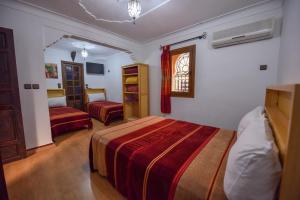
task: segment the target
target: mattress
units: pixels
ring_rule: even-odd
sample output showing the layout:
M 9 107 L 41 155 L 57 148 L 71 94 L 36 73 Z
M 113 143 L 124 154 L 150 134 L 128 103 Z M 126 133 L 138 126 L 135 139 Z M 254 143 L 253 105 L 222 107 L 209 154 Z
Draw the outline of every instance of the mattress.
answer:
M 95 118 L 104 123 L 104 125 L 109 125 L 112 121 L 116 120 L 123 119 L 123 105 L 120 103 L 113 102 L 109 101 L 96 101 L 87 104 L 87 110 L 90 115 L 94 118 Z
M 94 134 L 91 140 L 90 147 L 90 159 L 91 169 L 96 171 L 102 176 L 107 177 L 108 181 L 124 196 L 130 200 L 141 199 L 215 199 L 226 199 L 223 189 L 223 180 L 226 163 L 229 150 L 235 139 L 235 132 L 208 126 L 204 126 L 192 123 L 159 117 L 151 116 L 100 131 Z
M 49 108 L 50 120 L 51 127 L 52 137 L 54 137 L 66 132 L 77 130 L 83 128 L 92 128 L 93 125 L 90 117 L 88 113 L 79 110 L 71 107 L 55 107 L 53 108 Z

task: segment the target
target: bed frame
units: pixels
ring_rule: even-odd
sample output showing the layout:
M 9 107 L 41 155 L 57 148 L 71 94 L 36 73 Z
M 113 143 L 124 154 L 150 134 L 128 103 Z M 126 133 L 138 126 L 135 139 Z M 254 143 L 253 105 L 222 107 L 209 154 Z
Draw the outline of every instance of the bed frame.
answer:
M 293 200 L 300 199 L 300 129 L 300 84 L 294 84 L 292 85 L 276 86 L 267 88 L 266 92 L 265 105 L 265 111 L 268 118 L 272 127 L 277 145 L 279 149 L 280 157 L 283 168 L 279 193 L 279 200 Z
M 86 89 L 85 90 L 85 103 L 88 103 L 88 94 L 89 94 L 104 93 L 105 99 L 106 100 L 107 100 L 106 91 L 104 88 L 88 88 Z
M 48 98 L 61 97 L 65 96 L 65 90 L 63 89 L 47 89 L 47 94 Z

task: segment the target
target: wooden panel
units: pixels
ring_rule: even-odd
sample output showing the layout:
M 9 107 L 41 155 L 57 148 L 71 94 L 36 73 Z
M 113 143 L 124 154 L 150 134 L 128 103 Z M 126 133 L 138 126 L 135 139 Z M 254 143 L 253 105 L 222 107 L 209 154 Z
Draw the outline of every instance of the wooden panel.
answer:
M 17 71 L 15 57 L 13 37 L 13 31 L 9 29 L 1 28 L 0 26 L 0 146 L 3 162 L 7 162 L 22 158 L 26 156 L 25 146 L 24 135 L 19 93 Z
M 9 159 L 13 158 L 18 157 L 19 151 L 18 153 L 18 148 L 16 144 L 13 144 L 9 145 L 4 146 L 6 147 L 2 147 L 0 148 L 1 152 L 1 155 L 2 159 L 6 160 Z
M 293 85 L 275 86 L 267 88 L 265 104 L 267 116 L 273 129 L 274 134 L 279 150 L 283 168 L 283 172 L 281 177 L 280 194 L 279 193 L 280 200 L 296 200 L 300 199 L 300 152 L 300 104 L 300 84 L 295 84 Z
M 282 113 L 283 113 L 285 117 L 289 119 L 291 112 L 291 108 L 292 104 L 291 99 L 292 101 L 292 93 L 287 92 L 283 92 L 283 91 L 278 93 L 278 107 Z
M 6 39 L 7 41 L 6 34 L 2 32 L 0 32 L 0 33 L 0 48 L 3 49 L 7 48 L 7 44 Z
M 65 90 L 63 89 L 48 89 L 47 92 L 48 98 L 61 97 L 65 96 Z
M 288 144 L 287 151 L 283 167 L 282 181 L 281 185 L 280 194 L 280 200 L 300 200 L 300 189 L 299 191 L 300 183 L 300 126 L 300 85 L 294 85 L 291 102 L 291 109 L 289 121 L 288 134 Z
M 287 152 L 288 131 L 288 120 L 285 116 L 278 108 L 274 106 L 272 107 L 266 106 L 265 110 L 272 127 L 278 147 L 280 151 L 280 156 L 281 160 L 284 160 Z
M 6 52 L 0 52 L 0 85 L 6 84 L 10 82 L 9 66 L 8 59 L 9 61 L 9 54 Z
M 5 121 L 0 120 L 0 128 L 1 132 L 0 137 L 0 141 L 7 142 L 12 140 L 16 140 L 16 137 L 18 136 L 15 135 L 16 131 L 15 129 L 16 123 L 14 120 L 15 120 L 14 111 L 12 110 L 6 110 L 1 112 L 0 113 L 0 119 L 5 119 Z M 12 132 L 11 132 L 12 130 L 14 131 Z
M 5 90 L 7 91 L 2 90 L 2 91 L 0 90 L 1 91 L 0 94 L 0 106 L 3 105 L 9 105 L 12 101 L 13 103 L 13 97 L 11 93 L 12 92 Z
M 140 108 L 140 114 L 139 112 L 140 118 L 145 117 L 149 115 L 148 102 L 148 95 L 144 95 L 146 94 L 140 96 L 140 103 L 141 101 L 140 105 L 139 110 Z
M 1 155 L 0 153 L 0 199 L 3 200 L 8 200 L 8 195 L 7 191 L 5 178 L 4 175 L 2 160 Z

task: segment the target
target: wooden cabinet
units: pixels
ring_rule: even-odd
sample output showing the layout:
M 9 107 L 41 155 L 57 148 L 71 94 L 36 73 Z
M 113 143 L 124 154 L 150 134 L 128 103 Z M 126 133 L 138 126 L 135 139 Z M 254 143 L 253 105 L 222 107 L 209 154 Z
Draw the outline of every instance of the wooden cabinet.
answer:
M 145 117 L 149 115 L 149 91 L 148 86 L 149 88 L 148 81 L 148 65 L 144 64 L 131 64 L 133 65 L 122 66 L 122 73 L 123 81 L 122 79 L 123 89 L 123 93 L 124 119 L 129 120 L 133 120 L 139 118 Z
M 14 46 L 13 35 L 13 31 L 9 29 L 1 28 L 0 26 L 0 149 L 1 155 L 3 162 L 7 162 L 23 158 L 26 154 L 24 136 L 22 117 L 19 93 L 17 71 L 16 66 Z

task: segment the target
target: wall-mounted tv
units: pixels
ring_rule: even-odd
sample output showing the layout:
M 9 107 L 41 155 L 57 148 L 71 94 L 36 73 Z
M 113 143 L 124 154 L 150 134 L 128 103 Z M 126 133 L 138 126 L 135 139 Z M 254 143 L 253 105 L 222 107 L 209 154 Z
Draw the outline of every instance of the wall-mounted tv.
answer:
M 104 75 L 104 64 L 95 63 L 87 62 L 86 63 L 86 72 L 87 74 L 91 74 Z

